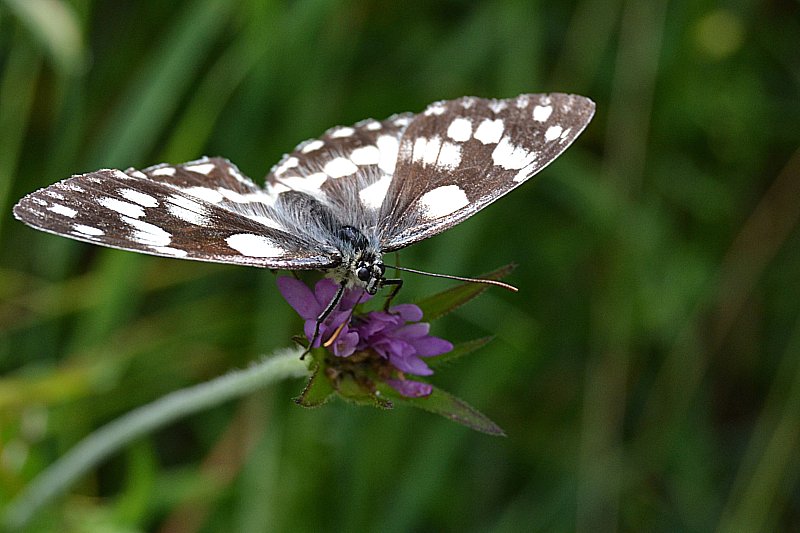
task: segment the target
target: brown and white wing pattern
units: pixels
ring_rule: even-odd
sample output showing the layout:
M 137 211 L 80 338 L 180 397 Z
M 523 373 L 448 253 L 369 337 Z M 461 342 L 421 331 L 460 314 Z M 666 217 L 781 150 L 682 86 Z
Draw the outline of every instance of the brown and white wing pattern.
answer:
M 205 159 L 177 166 L 161 165 L 140 171 L 107 169 L 75 176 L 28 195 L 14 207 L 14 215 L 26 224 L 44 231 L 99 245 L 161 256 L 272 268 L 302 269 L 329 268 L 340 262 L 335 250 L 315 249 L 301 239 L 279 228 L 277 222 L 268 216 L 269 198 L 225 159 Z
M 439 233 L 469 217 L 526 181 L 554 160 L 576 139 L 592 118 L 595 107 L 590 99 L 580 96 L 556 93 L 552 94 L 528 94 L 505 100 L 496 100 L 468 97 L 431 104 L 425 111 L 415 116 L 403 133 L 394 175 L 381 210 L 379 228 L 385 250 L 395 250 Z
M 587 126 L 594 112 L 594 103 L 586 97 L 556 93 L 522 95 L 512 99 L 496 100 L 468 97 L 431 104 L 423 113 L 395 115 L 383 121 L 366 120 L 350 126 L 332 128 L 318 138 L 303 142 L 269 171 L 264 188 L 256 184 L 225 158 L 205 158 L 178 165 L 163 164 L 140 170 L 104 170 L 78 175 L 27 195 L 13 208 L 16 218 L 40 230 L 104 246 L 162 256 L 285 269 L 331 269 L 350 263 L 367 248 L 380 253 L 395 250 L 439 233 L 469 217 L 529 179 L 560 155 Z

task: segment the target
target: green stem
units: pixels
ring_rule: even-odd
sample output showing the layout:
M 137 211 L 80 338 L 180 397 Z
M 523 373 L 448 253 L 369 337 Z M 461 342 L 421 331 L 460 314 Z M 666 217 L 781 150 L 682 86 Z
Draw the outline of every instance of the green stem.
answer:
M 306 363 L 299 359 L 300 349 L 287 349 L 279 352 L 246 369 L 235 371 L 206 382 L 173 392 L 149 404 L 141 406 L 104 426 L 87 436 L 66 454 L 46 469 L 13 499 L 5 510 L 1 525 L 8 531 L 22 529 L 42 507 L 64 492 L 83 475 L 107 457 L 132 441 L 154 430 L 185 416 L 219 404 L 228 400 L 245 395 L 282 379 L 309 375 Z

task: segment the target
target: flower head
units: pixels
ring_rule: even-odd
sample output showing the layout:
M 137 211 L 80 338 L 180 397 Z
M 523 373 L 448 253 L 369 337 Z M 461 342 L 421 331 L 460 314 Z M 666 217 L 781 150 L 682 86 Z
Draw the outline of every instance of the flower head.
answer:
M 453 345 L 448 341 L 429 335 L 429 323 L 420 322 L 423 316 L 422 310 L 414 304 L 401 304 L 384 311 L 374 311 L 363 314 L 354 313 L 354 309 L 358 304 L 369 300 L 370 296 L 361 289 L 346 289 L 338 305 L 320 325 L 319 334 L 312 347 L 326 346 L 337 358 L 349 358 L 348 364 L 342 361 L 338 366 L 345 368 L 347 372 L 370 371 L 403 395 L 409 397 L 428 396 L 433 389 L 430 384 L 406 379 L 404 374 L 431 375 L 432 371 L 422 358 L 446 353 L 453 349 Z M 281 294 L 305 321 L 305 333 L 309 341 L 313 338 L 318 317 L 335 297 L 338 287 L 334 281 L 327 278 L 321 280 L 316 284 L 313 292 L 303 283 L 291 277 L 279 277 L 278 284 Z

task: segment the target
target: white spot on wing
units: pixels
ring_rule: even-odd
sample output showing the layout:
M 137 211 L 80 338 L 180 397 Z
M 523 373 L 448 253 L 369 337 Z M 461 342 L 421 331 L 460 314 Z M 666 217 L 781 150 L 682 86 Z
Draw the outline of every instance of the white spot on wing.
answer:
M 157 176 L 174 176 L 176 172 L 176 169 L 172 167 L 164 167 L 155 170 L 151 172 L 152 175 Z
M 521 169 L 516 175 L 513 179 L 514 182 L 522 182 L 532 176 L 537 165 L 534 161 Z
M 76 231 L 82 234 L 89 236 L 99 236 L 104 235 L 104 231 L 98 228 L 93 227 L 81 224 L 77 224 L 72 228 Z
M 378 148 L 380 152 L 380 158 L 378 164 L 380 169 L 389 174 L 394 174 L 396 162 L 398 156 L 399 142 L 397 138 L 387 135 L 379 136 L 376 142 Z
M 375 131 L 381 129 L 382 127 L 381 123 L 377 121 L 372 121 L 366 124 L 366 129 L 373 131 Z
M 166 246 L 170 244 L 171 240 L 171 234 L 156 225 L 140 220 L 123 215 L 122 220 L 136 229 L 132 236 L 133 239 L 142 244 L 150 246 Z
M 495 144 L 499 142 L 502 136 L 504 129 L 504 125 L 502 119 L 496 119 L 492 120 L 487 118 L 481 122 L 475 131 L 474 138 L 484 144 Z
M 466 118 L 460 117 L 453 120 L 447 130 L 447 135 L 452 139 L 459 142 L 465 142 L 472 136 L 472 124 L 470 120 Z
M 284 254 L 284 250 L 279 247 L 271 240 L 264 236 L 246 233 L 234 234 L 225 239 L 228 246 L 245 256 L 252 257 L 278 257 Z
M 218 203 L 223 200 L 223 195 L 219 191 L 206 187 L 197 186 L 183 189 L 183 192 L 190 195 L 214 204 Z
M 532 163 L 536 158 L 536 154 L 528 151 L 521 147 L 511 144 L 507 135 L 496 146 L 492 153 L 492 157 L 495 164 L 507 170 L 518 170 Z
M 295 176 L 289 176 L 278 178 L 279 182 L 285 185 L 289 188 L 298 191 L 309 192 L 314 193 L 318 192 L 323 184 L 328 179 L 328 175 L 322 172 L 318 172 L 305 177 Z
M 158 253 L 175 257 L 185 257 L 189 254 L 186 251 L 166 246 L 154 246 L 153 250 Z
M 327 175 L 333 178 L 339 178 L 350 175 L 357 172 L 358 168 L 351 160 L 343 157 L 337 157 L 326 164 L 323 169 Z
M 439 187 L 427 192 L 419 199 L 419 203 L 423 210 L 424 216 L 429 219 L 436 219 L 453 213 L 469 204 L 469 201 L 464 191 L 456 185 L 447 185 Z
M 348 137 L 352 135 L 356 131 L 351 127 L 342 127 L 333 131 L 330 135 L 330 137 L 337 138 L 344 137 Z
M 238 181 L 245 184 L 249 185 L 253 185 L 252 181 L 250 180 L 239 171 L 237 170 L 235 166 L 232 165 L 227 168 L 228 173 Z
M 353 150 L 350 155 L 350 160 L 357 165 L 368 165 L 377 164 L 380 159 L 380 150 L 375 146 L 370 145 L 360 147 Z
M 109 197 L 103 197 L 98 200 L 99 204 L 122 215 L 129 217 L 138 218 L 144 216 L 144 211 L 141 206 Z
M 130 201 L 145 207 L 157 207 L 159 204 L 157 200 L 150 195 L 131 189 L 121 189 L 119 192 L 121 196 Z
M 545 140 L 550 141 L 557 139 L 561 135 L 563 128 L 559 125 L 555 125 L 548 128 L 545 133 Z
M 167 200 L 171 203 L 181 207 L 185 209 L 193 210 L 202 213 L 206 213 L 204 206 L 198 203 L 193 200 L 177 194 L 172 194 Z
M 202 208 L 198 211 L 189 209 L 183 206 L 169 203 L 166 208 L 173 216 L 191 224 L 198 225 L 207 225 L 209 222 L 204 209 L 198 203 L 198 206 Z
M 461 162 L 461 146 L 450 142 L 443 143 L 436 163 L 438 167 L 443 167 L 451 170 L 457 168 Z
M 183 167 L 184 169 L 192 172 L 199 173 L 204 175 L 208 175 L 216 166 L 212 163 L 200 163 L 202 164 L 197 164 Z
M 382 204 L 391 183 L 391 176 L 387 175 L 384 175 L 377 181 L 359 191 L 359 196 L 361 201 L 364 206 L 372 209 L 376 209 L 380 208 Z
M 248 218 L 257 222 L 265 226 L 284 231 L 286 231 L 281 224 L 269 217 L 262 215 L 244 215 Z
M 499 113 L 505 110 L 508 105 L 506 101 L 500 100 L 494 100 L 489 102 L 489 108 L 495 113 Z
M 301 148 L 301 152 L 305 154 L 315 151 L 323 147 L 325 143 L 320 140 L 312 140 L 306 144 Z
M 544 106 L 538 105 L 534 107 L 533 114 L 533 119 L 539 122 L 544 122 L 548 120 L 551 115 L 553 110 L 552 106 L 548 105 Z
M 437 160 L 441 145 L 441 140 L 438 135 L 429 139 L 424 137 L 415 138 L 412 154 L 412 161 L 419 162 L 421 161 L 423 165 L 428 165 L 432 164 Z
M 78 212 L 76 210 L 69 207 L 58 204 L 54 204 L 46 209 L 50 211 L 70 218 L 74 218 Z
M 275 168 L 274 173 L 277 176 L 285 172 L 291 168 L 297 167 L 299 164 L 299 160 L 295 157 L 291 156 L 293 157 L 289 157 Z
M 429 105 L 425 111 L 424 110 L 424 115 L 428 116 L 435 115 L 442 115 L 446 110 L 443 102 L 436 102 Z

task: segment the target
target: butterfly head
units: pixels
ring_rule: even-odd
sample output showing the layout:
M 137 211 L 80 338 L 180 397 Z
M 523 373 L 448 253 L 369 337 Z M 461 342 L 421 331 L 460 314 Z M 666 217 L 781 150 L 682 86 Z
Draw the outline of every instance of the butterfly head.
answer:
M 381 286 L 384 279 L 385 267 L 380 259 L 376 259 L 366 260 L 362 258 L 356 263 L 356 267 L 354 271 L 356 277 L 363 285 L 366 292 L 371 295 L 375 295 Z

